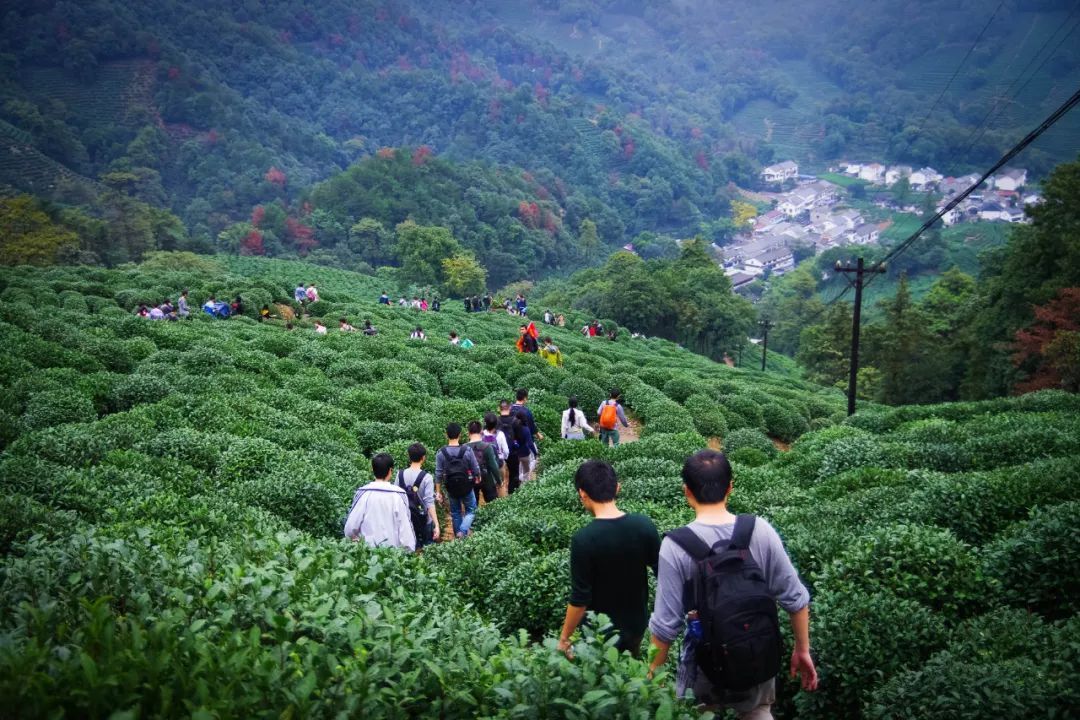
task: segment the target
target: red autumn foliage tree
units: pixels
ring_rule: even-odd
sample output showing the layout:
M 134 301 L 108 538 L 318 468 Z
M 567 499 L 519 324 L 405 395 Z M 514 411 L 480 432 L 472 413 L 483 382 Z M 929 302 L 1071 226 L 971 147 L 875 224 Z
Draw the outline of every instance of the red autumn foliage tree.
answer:
M 259 228 L 265 217 L 266 211 L 264 206 L 258 205 L 252 210 L 251 223 L 255 228 Z
M 412 164 L 415 166 L 419 166 L 424 164 L 432 157 L 433 152 L 429 145 L 420 145 L 414 152 L 412 158 Z
M 696 153 L 695 160 L 696 164 L 703 170 L 709 170 L 709 161 L 707 156 L 704 151 L 699 151 Z
M 376 156 L 381 159 L 391 159 L 395 158 L 396 152 L 394 148 L 386 147 L 381 147 L 376 151 Z
M 247 234 L 241 242 L 240 255 L 264 255 L 265 251 L 262 234 L 258 229 L 253 229 Z
M 623 145 L 623 154 L 626 159 L 632 159 L 635 153 L 636 147 L 633 138 L 628 135 Z
M 554 213 L 544 210 L 542 220 L 542 225 L 545 231 L 552 235 L 557 234 L 561 226 L 561 221 Z
M 287 217 L 285 221 L 286 232 L 289 237 L 294 243 L 300 255 L 305 255 L 318 245 L 314 235 L 314 229 L 291 217 Z
M 1026 379 L 1016 384 L 1015 392 L 1022 393 L 1051 388 L 1080 390 L 1077 386 L 1080 375 L 1080 348 L 1076 345 L 1080 337 L 1080 287 L 1062 289 L 1056 298 L 1045 304 L 1034 308 L 1035 318 L 1031 325 L 1016 332 L 1013 345 L 1014 351 L 1012 359 L 1014 366 L 1027 371 Z
M 275 167 L 271 167 L 264 176 L 266 181 L 280 188 L 283 188 L 286 182 L 286 173 Z
M 536 228 L 539 224 L 541 216 L 541 212 L 538 204 L 534 202 L 530 203 L 526 201 L 520 201 L 518 208 L 518 215 L 523 224 L 531 228 Z

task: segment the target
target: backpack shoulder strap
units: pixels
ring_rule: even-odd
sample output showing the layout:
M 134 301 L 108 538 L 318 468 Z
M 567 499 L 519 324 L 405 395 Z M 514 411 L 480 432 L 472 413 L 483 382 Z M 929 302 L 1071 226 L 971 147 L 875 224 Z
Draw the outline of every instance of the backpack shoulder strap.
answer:
M 417 475 L 414 482 L 418 487 L 428 475 L 426 471 L 421 469 Z
M 743 550 L 748 549 L 755 525 L 756 519 L 754 515 L 748 514 L 741 514 L 737 516 L 731 542 L 729 548 L 737 550 Z
M 404 469 L 399 469 L 397 476 L 398 486 L 403 489 L 407 489 L 406 488 L 404 477 Z
M 683 526 L 665 534 L 665 537 L 669 538 L 696 561 L 701 561 L 708 557 L 712 552 L 712 548 L 705 543 L 694 531 L 687 526 Z

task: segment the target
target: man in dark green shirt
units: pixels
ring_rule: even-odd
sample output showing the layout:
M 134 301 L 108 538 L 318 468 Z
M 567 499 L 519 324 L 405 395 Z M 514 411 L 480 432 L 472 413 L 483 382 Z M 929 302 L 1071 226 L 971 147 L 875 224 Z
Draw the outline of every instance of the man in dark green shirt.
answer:
M 575 485 L 583 505 L 596 519 L 576 533 L 571 540 L 571 594 L 559 641 L 559 649 L 570 655 L 570 638 L 589 610 L 608 615 L 618 635 L 617 648 L 637 656 L 648 618 L 648 567 L 656 573 L 660 541 L 655 524 L 644 515 L 623 513 L 614 502 L 620 486 L 611 464 L 597 460 L 588 460 L 575 473 Z

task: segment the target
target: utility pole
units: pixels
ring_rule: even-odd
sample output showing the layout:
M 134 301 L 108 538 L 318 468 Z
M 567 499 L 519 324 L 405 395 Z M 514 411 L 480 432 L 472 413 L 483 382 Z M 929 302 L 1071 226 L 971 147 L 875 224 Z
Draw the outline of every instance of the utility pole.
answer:
M 853 313 L 852 340 L 849 374 L 848 395 L 848 416 L 855 414 L 856 398 L 856 385 L 859 362 L 859 352 L 861 317 L 862 292 L 864 285 L 864 276 L 869 274 L 885 273 L 885 265 L 877 264 L 869 268 L 865 268 L 863 257 L 858 257 L 856 267 L 852 267 L 850 261 L 843 267 L 839 261 L 835 264 L 837 272 L 847 275 L 854 275 L 855 298 Z
M 763 331 L 763 345 L 761 369 L 764 373 L 766 367 L 767 347 L 768 335 L 769 330 L 773 327 L 773 323 L 767 317 L 758 322 Z

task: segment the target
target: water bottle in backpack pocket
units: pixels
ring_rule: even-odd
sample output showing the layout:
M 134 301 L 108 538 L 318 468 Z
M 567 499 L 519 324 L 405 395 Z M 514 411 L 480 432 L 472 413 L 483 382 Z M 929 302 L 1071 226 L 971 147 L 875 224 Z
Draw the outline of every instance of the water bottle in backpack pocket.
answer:
M 684 590 L 686 608 L 701 627 L 694 651 L 695 663 L 718 691 L 743 691 L 774 678 L 780 671 L 782 650 L 777 605 L 769 589 L 762 571 L 750 554 L 749 545 L 755 522 L 753 515 L 738 515 L 730 544 L 718 543 L 710 548 L 690 527 L 683 527 L 666 534 L 695 561 L 695 573 Z

